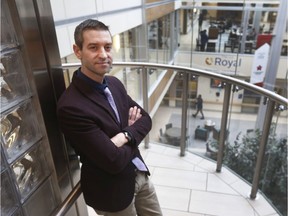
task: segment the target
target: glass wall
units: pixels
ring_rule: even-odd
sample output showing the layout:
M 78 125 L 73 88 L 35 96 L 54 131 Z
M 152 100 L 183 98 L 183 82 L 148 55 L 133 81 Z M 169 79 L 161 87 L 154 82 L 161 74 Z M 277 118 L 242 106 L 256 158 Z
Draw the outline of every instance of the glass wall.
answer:
M 172 43 L 172 39 L 171 37 L 173 33 L 172 30 L 173 26 L 171 26 L 172 21 L 170 15 L 165 15 L 167 16 L 162 17 L 147 24 L 148 37 L 149 47 L 149 53 L 148 51 L 149 58 L 149 62 L 160 63 L 169 63 L 172 50 L 171 47 Z
M 264 115 L 260 116 L 254 111 L 259 109 L 259 105 L 245 104 L 239 103 L 247 89 L 242 89 L 236 86 L 232 86 L 228 110 L 224 115 L 222 111 L 224 109 L 223 102 L 219 103 L 227 94 L 225 87 L 227 84 L 216 79 L 207 78 L 202 76 L 196 77 L 191 76 L 188 86 L 189 94 L 193 94 L 190 82 L 198 82 L 198 88 L 202 90 L 209 88 L 210 97 L 214 99 L 207 102 L 208 95 L 202 95 L 203 103 L 202 113 L 198 111 L 197 100 L 192 98 L 188 98 L 188 110 L 187 115 L 183 112 L 185 84 L 187 75 L 182 72 L 178 72 L 174 82 L 171 84 L 170 89 L 161 104 L 153 118 L 153 127 L 150 133 L 150 142 L 163 143 L 175 148 L 180 147 L 182 141 L 183 125 L 183 115 L 186 115 L 186 136 L 185 138 L 186 150 L 211 159 L 217 161 L 223 117 L 227 114 L 227 123 L 224 128 L 226 129 L 224 133 L 224 165 L 232 170 L 251 184 L 255 174 L 255 169 L 262 137 L 264 136 L 262 126 L 258 129 L 255 125 L 259 118 L 266 119 Z M 260 173 L 259 192 L 265 195 L 281 213 L 280 215 L 287 215 L 287 107 L 276 107 L 273 111 L 273 116 L 269 134 L 267 140 L 267 144 L 264 151 L 264 159 L 263 168 Z M 254 97 L 260 100 L 262 96 L 258 94 L 250 92 Z M 172 97 L 171 91 L 176 92 Z M 267 103 L 263 104 L 266 108 Z M 194 94 L 195 98 L 199 96 Z
M 113 51 L 114 61 L 136 61 L 144 62 L 148 61 L 154 63 L 169 64 L 173 61 L 174 54 L 178 49 L 180 37 L 180 23 L 178 15 L 179 11 L 176 11 L 144 25 L 129 30 L 118 35 L 113 36 Z M 142 82 L 140 74 L 142 70 L 141 68 L 135 68 L 123 71 L 123 68 L 113 68 L 111 74 L 115 75 L 126 84 L 128 89 L 128 92 L 132 94 L 133 98 L 141 100 L 142 96 L 141 90 Z M 165 71 L 157 69 L 149 68 L 148 71 L 148 89 L 151 93 L 157 86 Z M 145 40 L 141 42 L 140 38 L 144 38 Z M 146 34 L 146 38 L 142 36 Z
M 179 47 L 175 56 L 174 64 L 177 65 L 197 68 L 231 76 L 254 83 L 258 85 L 268 85 L 270 90 L 274 90 L 287 97 L 287 23 L 281 22 L 276 30 L 276 22 L 280 15 L 278 14 L 280 2 L 279 0 L 263 1 L 240 1 L 209 1 L 195 0 L 184 2 L 181 10 L 179 14 L 181 22 L 180 29 L 181 33 Z M 202 94 L 204 95 L 209 106 L 218 103 L 223 103 L 222 98 L 214 94 L 216 88 L 209 85 L 209 81 L 205 82 L 206 88 L 201 88 L 204 83 L 191 85 L 194 80 L 190 77 L 191 86 L 195 89 L 189 90 L 195 92 L 189 97 L 196 100 L 195 95 Z M 249 91 L 244 91 L 239 97 L 237 101 L 242 105 L 240 111 L 250 113 L 258 113 L 260 103 L 261 99 Z M 177 85 L 177 78 L 171 86 L 166 98 L 169 100 L 174 100 L 175 94 L 173 91 Z M 253 82 L 252 76 L 254 77 L 263 74 L 260 83 Z M 263 82 L 266 70 L 271 69 L 276 72 L 270 73 L 265 79 L 265 83 Z M 271 46 L 277 43 L 279 40 L 281 45 L 280 51 Z M 280 58 L 269 62 L 269 59 L 278 54 Z M 181 94 L 177 93 L 176 100 L 181 101 Z M 281 34 L 279 29 L 284 29 Z
M 216 52 L 241 53 L 253 54 L 257 48 L 266 42 L 271 43 L 271 39 L 275 25 L 279 4 L 279 0 L 271 1 L 266 1 L 267 5 L 264 1 L 233 1 L 233 3 L 227 3 L 227 1 L 210 1 L 208 2 L 196 0 L 192 2 L 190 1 L 184 4 L 185 12 L 182 13 L 183 17 L 183 23 L 182 32 L 185 34 L 190 32 L 185 31 L 187 23 L 192 25 L 194 50 L 197 51 Z M 283 40 L 283 48 L 280 53 L 283 55 L 287 55 L 287 33 Z
M 113 57 L 118 61 L 131 61 L 135 59 L 134 55 L 133 54 L 133 47 L 135 50 L 135 45 L 133 45 L 133 35 L 131 30 L 118 34 L 113 37 L 113 49 L 114 47 L 113 53 Z
M 275 83 L 271 83 L 273 90 L 287 98 L 287 23 L 282 23 L 285 30 L 283 35 L 279 35 L 279 31 L 275 32 L 280 1 L 234 1 L 230 3 L 212 0 L 208 2 L 196 0 L 185 3 L 180 13 L 181 27 L 180 45 L 175 60 L 176 65 L 191 67 L 235 77 L 244 81 L 250 82 L 256 55 L 264 44 L 269 44 L 269 51 L 263 54 L 269 56 L 262 63 L 267 65 L 272 55 L 279 55 L 279 62 L 269 63 L 278 65 L 278 69 L 275 75 Z M 189 150 L 204 156 L 216 159 L 222 116 L 225 88 L 226 84 L 216 79 L 212 79 L 200 76 L 186 76 L 178 72 L 170 86 L 161 105 L 153 119 L 153 130 L 150 137 L 156 141 L 174 146 L 179 146 L 180 142 L 169 141 L 169 127 L 181 128 L 182 109 L 186 78 L 188 78 L 188 106 L 186 143 Z M 261 111 L 266 105 L 264 98 L 252 91 L 234 86 L 231 94 L 227 126 L 225 137 L 225 164 L 251 183 L 253 178 L 253 170 L 255 166 L 262 130 L 264 115 Z M 265 162 L 261 177 L 260 189 L 273 203 L 283 215 L 287 215 L 287 164 L 287 160 L 282 157 L 287 154 L 287 110 L 281 111 L 278 107 L 275 111 L 265 152 Z M 203 115 L 197 111 L 197 98 L 201 94 L 203 101 Z M 281 46 L 280 52 L 272 50 L 276 40 L 280 40 Z M 278 186 L 275 182 L 282 182 Z

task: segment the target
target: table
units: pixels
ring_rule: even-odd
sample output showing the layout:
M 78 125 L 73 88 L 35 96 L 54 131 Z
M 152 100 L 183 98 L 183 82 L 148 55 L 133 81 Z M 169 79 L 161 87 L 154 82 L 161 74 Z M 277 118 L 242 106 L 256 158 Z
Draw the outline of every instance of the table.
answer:
M 205 126 L 204 124 L 205 129 L 206 129 L 210 131 L 215 127 L 215 122 L 212 122 L 212 120 L 208 120 L 206 121 L 205 122 Z
M 167 129 L 165 133 L 166 133 L 167 137 L 172 138 L 179 138 L 180 140 L 181 134 L 181 128 L 176 127 L 172 127 L 172 128 Z
M 167 139 L 168 143 L 174 145 L 174 146 L 178 146 L 180 145 L 181 135 L 181 128 L 176 127 L 172 127 L 172 128 L 167 129 L 165 132 Z

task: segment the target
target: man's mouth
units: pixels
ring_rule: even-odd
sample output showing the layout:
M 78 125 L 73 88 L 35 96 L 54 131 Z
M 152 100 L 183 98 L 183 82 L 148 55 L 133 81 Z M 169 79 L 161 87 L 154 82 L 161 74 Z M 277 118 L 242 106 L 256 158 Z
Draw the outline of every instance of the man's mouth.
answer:
M 95 64 L 110 64 L 110 62 L 98 62 Z

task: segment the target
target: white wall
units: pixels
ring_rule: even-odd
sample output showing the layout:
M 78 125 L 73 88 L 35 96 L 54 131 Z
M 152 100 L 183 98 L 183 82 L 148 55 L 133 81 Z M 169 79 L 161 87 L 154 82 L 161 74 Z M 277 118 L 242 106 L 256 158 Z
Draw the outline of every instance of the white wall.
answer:
M 253 60 L 253 55 L 241 54 L 238 55 L 229 53 L 224 53 L 202 52 L 194 52 L 192 58 L 192 67 L 218 73 L 221 73 L 227 75 L 234 75 L 246 77 L 250 77 L 251 75 Z M 191 56 L 191 52 L 178 52 L 177 59 L 174 61 L 177 65 L 190 67 Z M 285 57 L 280 57 L 280 60 L 277 73 L 277 79 L 286 79 L 286 70 L 283 70 L 283 68 L 287 68 L 287 62 Z
M 102 11 L 110 11 L 122 9 L 138 6 L 140 6 L 142 5 L 142 1 L 140 0 L 125 0 L 121 1 L 117 0 L 98 0 L 96 4 L 99 12 Z
M 176 10 L 180 8 L 181 8 L 182 5 L 182 1 L 180 0 L 176 1 L 175 0 L 175 5 L 174 9 Z
M 94 0 L 87 0 L 83 1 L 75 0 L 50 0 L 54 19 L 54 21 L 64 20 L 73 18 L 78 17 L 80 17 L 88 15 L 95 14 L 97 10 L 96 5 L 96 1 Z
M 95 19 L 98 19 L 103 22 L 110 27 L 111 34 L 114 35 L 125 31 L 133 28 L 142 24 L 142 13 L 141 8 L 131 9 L 134 7 L 141 6 L 141 0 L 127 0 L 123 1 L 115 0 L 87 0 L 83 1 L 75 0 L 50 0 L 54 19 L 55 22 L 63 21 L 67 20 L 69 24 L 60 25 L 56 25 L 56 31 L 60 54 L 61 58 L 73 53 L 72 47 L 74 40 L 73 36 L 75 27 L 82 21 L 86 19 L 88 16 Z M 112 13 L 106 16 L 100 16 L 98 15 L 104 12 L 111 12 L 117 10 L 123 9 L 127 8 L 128 10 L 124 12 Z M 77 22 L 71 23 L 71 19 L 77 19 Z
M 130 8 L 134 7 L 141 6 L 141 0 L 127 0 L 123 1 L 115 0 L 87 0 L 83 1 L 75 0 L 50 0 L 51 5 L 54 19 L 54 21 L 58 21 L 63 20 L 80 17 L 90 15 L 95 15 L 96 18 L 99 12 L 100 13 L 118 10 L 121 9 Z M 132 18 L 134 17 L 129 17 Z
M 99 20 L 103 21 L 105 24 L 109 26 L 110 30 L 112 35 L 115 35 L 133 28 L 142 24 L 142 13 L 141 9 L 134 9 L 134 10 L 122 12 L 122 13 L 111 14 L 107 16 L 101 17 L 99 17 Z

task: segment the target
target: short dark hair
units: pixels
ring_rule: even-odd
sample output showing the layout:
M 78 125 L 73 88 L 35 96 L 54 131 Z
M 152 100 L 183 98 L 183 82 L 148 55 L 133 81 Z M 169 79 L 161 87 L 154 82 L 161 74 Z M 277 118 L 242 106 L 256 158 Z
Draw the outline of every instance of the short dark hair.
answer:
M 90 19 L 88 19 L 82 22 L 75 28 L 74 35 L 75 44 L 82 50 L 83 44 L 83 33 L 84 31 L 89 30 L 107 31 L 111 34 L 108 26 L 107 26 L 103 23 L 101 21 Z

